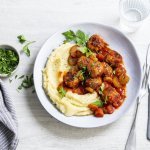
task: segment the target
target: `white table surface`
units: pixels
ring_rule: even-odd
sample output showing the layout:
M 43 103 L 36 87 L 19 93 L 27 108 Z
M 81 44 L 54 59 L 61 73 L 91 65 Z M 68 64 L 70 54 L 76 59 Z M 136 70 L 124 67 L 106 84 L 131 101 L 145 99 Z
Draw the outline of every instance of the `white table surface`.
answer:
M 0 45 L 5 43 L 15 46 L 20 52 L 22 45 L 17 42 L 17 35 L 23 34 L 30 40 L 35 40 L 36 42 L 31 47 L 31 57 L 29 58 L 22 54 L 21 55 L 21 64 L 19 69 L 16 74 L 20 75 L 25 74 L 32 73 L 34 62 L 40 48 L 47 38 L 61 27 L 74 23 L 81 22 L 96 22 L 113 26 L 118 28 L 119 19 L 118 6 L 118 0 L 0 0 Z M 87 150 L 123 150 L 130 128 L 134 110 L 134 104 L 130 109 L 123 117 L 113 124 L 101 128 L 85 129 L 81 129 L 68 126 L 52 118 L 43 108 L 37 98 L 36 94 L 32 94 L 31 90 L 24 90 L 19 93 L 16 90 L 21 81 L 17 80 L 13 80 L 11 84 L 9 83 L 8 79 L 3 80 L 8 86 L 9 91 L 16 109 L 16 111 L 19 123 L 19 131 L 20 141 L 17 150 L 78 150 L 82 149 Z M 146 138 L 147 116 L 147 94 L 141 103 L 138 116 L 137 129 L 137 150 L 150 150 L 150 142 L 148 142 Z M 148 44 L 150 41 L 150 19 L 147 19 L 141 28 L 136 33 L 127 35 L 135 46 L 142 62 L 144 62 L 146 49 Z

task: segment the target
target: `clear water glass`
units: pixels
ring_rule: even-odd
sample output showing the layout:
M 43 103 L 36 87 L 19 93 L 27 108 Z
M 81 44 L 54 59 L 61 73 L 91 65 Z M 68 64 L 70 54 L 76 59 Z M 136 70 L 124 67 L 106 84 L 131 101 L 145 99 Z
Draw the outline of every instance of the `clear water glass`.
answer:
M 120 14 L 120 26 L 122 30 L 129 32 L 135 32 L 141 25 L 145 19 L 149 16 L 150 10 L 150 0 L 120 0 L 119 8 Z

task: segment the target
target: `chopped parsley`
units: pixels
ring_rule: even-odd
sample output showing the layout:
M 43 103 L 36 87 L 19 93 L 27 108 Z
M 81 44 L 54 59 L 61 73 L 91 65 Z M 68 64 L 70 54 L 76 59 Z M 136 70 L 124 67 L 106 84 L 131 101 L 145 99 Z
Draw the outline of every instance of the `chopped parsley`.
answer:
M 22 90 L 20 89 L 25 88 L 26 89 L 32 87 L 34 85 L 33 78 L 33 74 L 29 75 L 24 76 L 24 79 L 23 79 L 21 84 L 18 88 L 18 90 Z M 23 78 L 23 77 L 22 76 L 22 78 Z
M 15 80 L 18 76 L 19 75 L 15 75 Z
M 20 43 L 23 44 L 25 41 L 26 43 L 26 37 L 25 39 L 24 35 L 20 35 L 17 37 Z
M 19 62 L 19 57 L 17 53 L 13 50 L 9 49 L 4 49 L 0 48 L 0 74 L 8 74 L 10 75 L 16 68 Z
M 35 42 L 36 41 L 31 41 L 33 42 L 28 42 L 27 44 L 23 46 L 23 49 L 22 49 L 25 54 L 29 57 L 30 56 L 30 52 L 29 45 Z
M 102 100 L 98 100 L 94 102 L 91 104 L 98 106 L 99 107 L 103 107 L 104 103 L 103 104 Z
M 66 95 L 66 91 L 63 87 L 59 87 L 58 90 L 58 91 L 62 98 Z
M 18 78 L 19 79 L 25 78 L 24 77 L 24 75 L 23 75 Z

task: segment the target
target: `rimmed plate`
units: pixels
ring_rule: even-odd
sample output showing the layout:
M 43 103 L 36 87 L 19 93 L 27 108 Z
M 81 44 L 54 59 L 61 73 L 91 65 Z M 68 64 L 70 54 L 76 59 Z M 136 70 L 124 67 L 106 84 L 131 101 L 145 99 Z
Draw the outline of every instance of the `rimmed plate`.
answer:
M 135 49 L 133 45 L 125 35 L 119 31 L 112 27 L 96 23 L 83 23 L 79 24 L 75 24 L 68 27 L 66 27 L 60 30 L 51 36 L 45 43 L 40 50 L 35 62 L 34 71 L 34 79 L 35 89 L 39 99 L 44 108 L 46 109 L 48 113 L 58 120 L 66 124 L 77 127 L 87 128 L 98 127 L 106 125 L 111 123 L 115 121 L 119 118 L 124 115 L 126 111 L 130 108 L 131 104 L 135 101 L 140 88 L 141 82 L 141 69 L 140 62 Z M 119 52 L 123 57 L 127 71 L 130 77 L 130 81 L 127 86 L 127 97 L 121 107 L 112 114 L 110 115 L 106 115 L 102 118 L 97 118 L 91 115 L 92 116 L 83 116 L 79 117 L 77 116 L 67 117 L 57 110 L 46 95 L 43 89 L 42 84 L 42 71 L 45 66 L 48 57 L 51 53 L 53 49 L 58 47 L 62 42 L 63 44 L 64 37 L 62 33 L 70 29 L 75 31 L 79 29 L 89 34 L 95 34 L 95 33 L 100 35 L 109 43 L 110 47 Z

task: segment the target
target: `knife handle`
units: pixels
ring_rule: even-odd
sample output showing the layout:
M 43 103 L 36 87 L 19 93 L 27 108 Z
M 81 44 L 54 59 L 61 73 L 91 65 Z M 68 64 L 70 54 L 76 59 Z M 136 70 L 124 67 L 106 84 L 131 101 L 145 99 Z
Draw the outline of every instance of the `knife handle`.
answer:
M 149 90 L 148 99 L 148 116 L 147 129 L 147 139 L 150 140 L 150 89 L 147 90 Z

